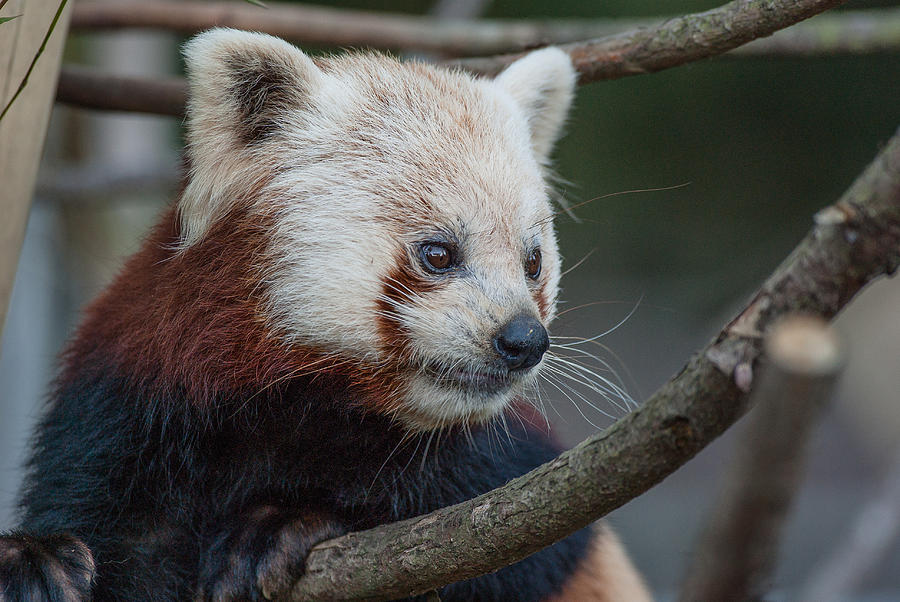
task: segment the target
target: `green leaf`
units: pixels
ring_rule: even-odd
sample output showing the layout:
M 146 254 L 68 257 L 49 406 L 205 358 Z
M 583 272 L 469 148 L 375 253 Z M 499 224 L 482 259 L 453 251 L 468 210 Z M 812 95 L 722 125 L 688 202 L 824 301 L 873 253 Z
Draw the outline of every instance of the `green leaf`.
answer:
M 263 8 L 268 8 L 266 4 L 265 4 L 260 0 L 244 0 L 247 2 L 256 6 Z
M 38 60 L 44 51 L 48 41 L 53 32 L 66 5 L 69 0 L 61 0 L 60 4 L 41 43 L 26 72 L 17 89 L 0 114 L 0 122 L 4 118 L 13 104 L 27 84 L 30 76 Z M 6 0 L 0 0 L 0 9 L 6 2 Z
M 21 16 L 22 15 L 14 15 L 16 16 L 6 17 L 0 17 L 0 24 L 2 24 L 17 18 Z

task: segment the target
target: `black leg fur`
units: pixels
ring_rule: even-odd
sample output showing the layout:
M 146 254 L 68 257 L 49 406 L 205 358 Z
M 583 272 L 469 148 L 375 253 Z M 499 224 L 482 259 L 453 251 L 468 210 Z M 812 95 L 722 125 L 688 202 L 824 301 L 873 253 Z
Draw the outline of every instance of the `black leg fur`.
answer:
M 473 428 L 470 434 L 449 430 L 429 447 L 429 434 L 408 438 L 386 418 L 348 410 L 351 401 L 317 383 L 293 382 L 252 397 L 223 398 L 212 413 L 201 417 L 174 392 L 159 392 L 150 404 L 146 392 L 122 386 L 122 381 L 108 376 L 62 390 L 39 428 L 22 502 L 24 533 L 70 532 L 87 544 L 96 562 L 93 602 L 133 600 L 164 602 L 200 599 L 254 598 L 302 575 L 304 556 L 313 544 L 349 530 L 360 530 L 425 513 L 470 498 L 500 485 L 557 455 L 545 434 L 510 419 L 508 436 L 498 437 L 488 428 Z M 585 530 L 506 569 L 441 589 L 442 600 L 507 600 L 538 601 L 555 592 L 577 567 L 590 539 Z M 68 600 L 46 592 L 39 564 L 16 562 L 3 575 L 20 599 L 31 599 L 29 587 L 50 600 Z M 48 553 L 17 536 L 3 540 L 6 549 L 37 558 Z
M 234 600 L 256 601 L 273 598 L 287 589 L 305 571 L 305 559 L 310 549 L 317 543 L 345 533 L 347 529 L 335 522 L 309 512 L 300 515 L 286 513 L 272 506 L 263 506 L 233 522 L 229 527 L 215 536 L 201 562 L 199 592 L 198 599 L 219 602 Z
M 68 534 L 56 534 L 40 537 L 18 532 L 14 532 L 0 537 L 0 602 L 79 602 L 92 600 L 92 589 L 95 573 L 95 565 L 91 552 L 85 544 Z

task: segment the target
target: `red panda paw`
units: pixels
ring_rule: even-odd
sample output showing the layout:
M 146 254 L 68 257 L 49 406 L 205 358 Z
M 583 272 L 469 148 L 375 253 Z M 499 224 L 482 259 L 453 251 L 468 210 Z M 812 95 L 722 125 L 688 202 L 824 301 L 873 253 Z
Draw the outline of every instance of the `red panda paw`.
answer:
M 91 600 L 93 582 L 95 575 L 95 565 L 91 552 L 85 544 L 69 534 L 55 534 L 39 537 L 24 533 L 15 532 L 0 537 L 0 602 L 25 602 L 79 602 Z
M 347 529 L 338 523 L 313 513 L 289 514 L 271 506 L 264 506 L 234 521 L 233 527 L 220 533 L 206 553 L 203 562 L 197 599 L 218 602 L 233 600 L 270 600 L 285 592 L 305 572 L 305 560 L 310 549 L 317 543 L 346 533 Z

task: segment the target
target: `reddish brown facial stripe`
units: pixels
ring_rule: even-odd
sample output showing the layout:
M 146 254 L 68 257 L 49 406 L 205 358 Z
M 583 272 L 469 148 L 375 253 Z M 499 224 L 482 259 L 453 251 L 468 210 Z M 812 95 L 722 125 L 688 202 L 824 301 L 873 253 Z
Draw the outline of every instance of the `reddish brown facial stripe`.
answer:
M 546 284 L 543 284 L 533 292 L 533 297 L 538 307 L 538 309 L 541 319 L 546 323 L 549 317 L 551 308 L 549 300 L 545 290 Z
M 437 282 L 424 276 L 412 263 L 411 253 L 402 250 L 395 256 L 395 265 L 382 280 L 382 296 L 377 301 L 376 305 L 379 312 L 377 318 L 378 330 L 382 346 L 395 360 L 400 359 L 407 355 L 409 344 L 408 332 L 397 315 L 403 307 L 411 304 L 423 294 L 434 290 L 437 286 Z

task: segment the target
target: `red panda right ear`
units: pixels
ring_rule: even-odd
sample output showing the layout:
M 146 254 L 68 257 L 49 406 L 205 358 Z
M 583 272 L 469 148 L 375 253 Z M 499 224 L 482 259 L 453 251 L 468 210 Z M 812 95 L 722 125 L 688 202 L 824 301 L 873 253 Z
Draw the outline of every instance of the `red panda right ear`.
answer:
M 574 95 L 577 75 L 569 55 L 559 48 L 547 47 L 530 53 L 515 61 L 496 77 L 495 83 L 508 93 L 517 104 L 529 126 L 534 153 L 540 163 L 547 164 L 553 146 L 559 136 Z
M 200 33 L 185 44 L 184 53 L 189 84 L 189 96 L 187 110 L 187 150 L 191 167 L 190 178 L 178 206 L 181 226 L 181 247 L 185 248 L 202 238 L 209 225 L 255 188 L 266 175 L 266 142 L 290 123 L 301 121 L 310 110 L 315 92 L 325 84 L 325 76 L 309 57 L 289 43 L 268 35 L 221 28 Z

